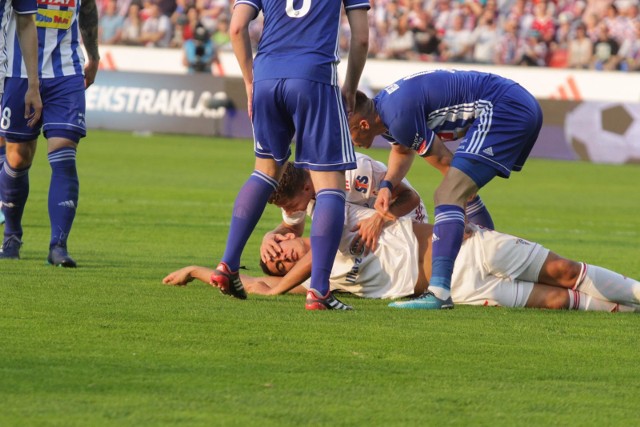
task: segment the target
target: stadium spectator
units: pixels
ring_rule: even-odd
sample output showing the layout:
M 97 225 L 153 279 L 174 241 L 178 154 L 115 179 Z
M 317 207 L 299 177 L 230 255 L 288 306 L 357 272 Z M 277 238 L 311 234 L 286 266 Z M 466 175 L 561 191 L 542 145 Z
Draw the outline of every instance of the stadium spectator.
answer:
M 142 41 L 141 34 L 142 24 L 140 16 L 140 6 L 136 4 L 131 4 L 129 8 L 127 16 L 124 21 L 122 26 L 120 43 L 124 45 L 137 46 L 142 46 Z
M 414 51 L 414 35 L 409 29 L 408 15 L 402 14 L 397 18 L 395 26 L 389 34 L 382 56 L 388 59 L 409 59 Z
M 453 18 L 452 27 L 445 32 L 440 45 L 440 60 L 447 62 L 469 62 L 471 59 L 472 43 L 472 36 L 470 31 L 464 27 L 465 17 L 460 14 L 456 14 Z
M 311 285 L 305 306 L 307 310 L 352 309 L 336 299 L 329 290 L 329 274 L 340 240 L 344 217 L 345 195 L 344 171 L 355 167 L 355 151 L 349 142 L 347 116 L 355 107 L 355 95 L 367 55 L 369 33 L 367 12 L 370 3 L 357 0 L 344 0 L 352 35 L 345 79 L 341 91 L 338 85 L 336 49 L 343 2 L 327 2 L 303 3 L 300 8 L 282 8 L 280 0 L 263 0 L 256 3 L 245 0 L 236 0 L 230 26 L 232 45 L 243 76 L 248 102 L 248 112 L 253 124 L 256 160 L 254 171 L 239 192 L 235 202 L 224 255 L 211 278 L 223 291 L 239 298 L 247 298 L 238 273 L 241 254 L 281 176 L 284 163 L 291 153 L 291 139 L 296 135 L 295 163 L 297 167 L 309 166 L 316 193 L 316 212 L 311 227 L 312 245 L 314 249 Z M 249 25 L 261 11 L 271 19 L 264 19 L 264 30 L 255 60 L 251 49 Z
M 119 43 L 122 37 L 122 29 L 124 22 L 124 18 L 117 13 L 117 5 L 116 0 L 107 0 L 104 11 L 99 20 L 99 43 L 109 45 Z
M 172 37 L 172 28 L 170 18 L 162 13 L 158 4 L 153 3 L 148 6 L 149 12 L 148 18 L 142 23 L 140 40 L 142 44 L 148 47 L 169 47 Z
M 503 65 L 516 65 L 518 59 L 519 59 L 518 55 L 520 51 L 519 44 L 517 20 L 511 19 L 507 19 L 503 24 L 502 35 L 496 48 L 496 64 Z
M 617 69 L 621 59 L 618 55 L 619 48 L 619 44 L 609 33 L 609 28 L 604 22 L 598 26 L 599 34 L 598 40 L 593 44 L 593 53 L 591 61 L 591 68 L 597 70 L 606 70 L 608 71 Z
M 590 65 L 593 49 L 593 44 L 586 34 L 586 27 L 584 24 L 580 24 L 576 29 L 576 37 L 568 42 L 568 53 L 567 64 L 569 68 L 580 69 L 588 69 Z
M 17 43 L 10 44 L 11 48 L 7 52 L 9 64 L 2 102 L 2 110 L 9 113 L 11 120 L 3 124 L 1 135 L 7 139 L 7 158 L 0 176 L 0 193 L 6 218 L 2 258 L 19 258 L 22 234 L 22 218 L 29 193 L 29 171 L 35 154 L 38 137 L 42 128 L 47 141 L 48 159 L 51 169 L 48 204 L 51 227 L 51 235 L 47 260 L 51 265 L 74 268 L 77 263 L 68 255 L 67 242 L 75 218 L 79 195 L 79 184 L 76 162 L 76 154 L 80 139 L 86 135 L 85 111 L 85 89 L 93 83 L 99 67 L 98 32 L 98 14 L 95 0 L 86 0 L 69 6 L 70 23 L 62 29 L 58 22 L 40 22 L 38 35 L 40 83 L 43 105 L 42 120 L 33 128 L 23 114 L 17 113 L 24 111 L 24 94 L 28 87 L 22 66 L 22 53 Z M 88 57 L 86 63 L 80 42 L 80 34 Z M 39 13 L 46 8 L 46 4 L 38 3 Z M 9 30 L 10 35 L 16 32 L 14 28 Z M 64 56 L 58 52 L 70 52 Z
M 545 66 L 548 52 L 548 48 L 545 42 L 541 40 L 540 33 L 536 30 L 531 30 L 525 41 L 520 46 L 517 56 L 517 64 L 525 66 Z
M 212 39 L 216 47 L 220 51 L 228 51 L 232 50 L 230 38 L 229 33 L 229 19 L 227 15 L 220 15 L 215 30 L 212 36 Z
M 601 267 L 564 258 L 538 244 L 513 236 L 471 225 L 465 231 L 465 239 L 452 276 L 452 293 L 455 304 L 619 312 L 632 312 L 640 310 L 637 305 L 640 301 L 640 282 Z M 335 258 L 330 278 L 332 290 L 351 293 L 364 298 L 394 299 L 419 295 L 427 288 L 432 265 L 429 253 L 433 237 L 433 225 L 413 222 L 403 217 L 384 229 L 377 250 L 365 255 L 351 250 L 354 233 L 350 230 L 357 222 L 375 214 L 371 209 L 349 204 L 339 252 Z M 283 237 L 283 251 L 275 258 L 262 263 L 266 277 L 241 276 L 250 293 L 269 295 L 307 292 L 304 272 L 309 270 L 310 247 L 309 240 L 291 234 Z M 166 285 L 183 286 L 196 279 L 208 284 L 215 270 L 199 266 L 188 266 L 168 274 L 162 281 Z M 392 307 L 422 309 L 422 305 L 409 302 L 391 302 Z M 402 269 L 397 268 L 398 260 L 403 260 Z
M 492 11 L 486 11 L 480 17 L 478 26 L 474 30 L 471 35 L 471 44 L 473 48 L 472 57 L 473 63 L 490 64 L 496 63 L 497 47 L 500 41 L 500 37 L 494 15 Z
M 521 170 L 536 140 L 542 125 L 542 112 L 538 103 L 532 95 L 512 80 L 486 73 L 442 70 L 416 74 L 396 81 L 371 99 L 362 93 L 358 94 L 356 108 L 349 121 L 352 138 L 357 146 L 368 148 L 376 135 L 383 135 L 393 143 L 389 157 L 387 175 L 381 184 L 375 208 L 384 215 L 388 212 L 391 191 L 408 173 L 416 153 L 429 163 L 441 167 L 448 149 L 442 140 L 461 140 L 445 175 L 434 194 L 435 211 L 435 233 L 439 238 L 433 245 L 434 268 L 429 291 L 421 300 L 427 309 L 453 308 L 450 292 L 451 273 L 463 237 L 467 201 L 496 176 L 507 177 L 514 171 Z M 475 105 L 474 109 L 459 108 L 467 105 Z M 447 112 L 435 118 L 433 112 Z M 487 211 L 486 222 L 492 221 Z
M 640 71 L 640 21 L 636 21 L 634 24 L 634 37 L 625 39 L 620 49 L 619 53 L 622 60 L 620 67 L 622 70 L 629 71 Z

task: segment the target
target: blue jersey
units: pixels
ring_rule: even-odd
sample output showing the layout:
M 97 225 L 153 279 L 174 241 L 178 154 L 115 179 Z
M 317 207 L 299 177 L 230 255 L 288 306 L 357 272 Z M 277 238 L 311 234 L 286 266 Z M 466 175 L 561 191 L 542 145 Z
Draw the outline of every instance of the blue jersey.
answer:
M 471 71 L 438 70 L 419 73 L 401 79 L 383 89 L 374 99 L 376 109 L 388 131 L 386 138 L 413 149 L 424 155 L 429 149 L 436 134 L 444 141 L 456 140 L 464 136 L 474 122 L 483 112 L 488 111 L 499 98 L 511 87 L 518 84 L 513 81 L 493 74 Z
M 0 79 L 3 80 L 6 73 L 7 65 L 7 57 L 6 46 L 8 45 L 7 38 L 10 35 L 9 28 L 13 20 L 13 12 L 20 14 L 36 14 L 37 6 L 36 0 L 0 0 Z M 11 34 L 11 40 L 14 40 L 14 34 Z M 15 31 L 15 27 L 12 27 L 11 31 Z M 2 85 L 2 82 L 0 82 L 0 89 Z
M 472 71 L 447 71 L 441 70 L 415 74 L 400 80 L 383 89 L 374 99 L 377 112 L 388 131 L 385 137 L 391 141 L 413 149 L 421 156 L 427 155 L 436 135 L 442 140 L 461 140 L 454 154 L 454 163 L 456 157 L 481 162 L 497 170 L 499 176 L 508 177 L 511 171 L 521 170 L 536 140 L 542 125 L 542 110 L 533 96 L 514 81 L 495 75 Z
M 254 62 L 254 81 L 270 79 L 293 78 L 305 79 L 338 86 L 337 64 L 340 60 L 338 52 L 338 41 L 341 10 L 343 3 L 346 10 L 370 8 L 369 0 L 237 0 L 234 5 L 247 4 L 264 14 L 264 27 Z
M 85 58 L 80 43 L 80 36 L 78 15 L 82 0 L 37 0 L 37 8 L 36 23 L 38 35 L 40 78 L 44 79 L 83 74 Z M 12 23 L 7 36 L 7 50 L 9 62 L 7 77 L 27 77 L 26 70 L 19 44 L 15 35 L 15 23 Z

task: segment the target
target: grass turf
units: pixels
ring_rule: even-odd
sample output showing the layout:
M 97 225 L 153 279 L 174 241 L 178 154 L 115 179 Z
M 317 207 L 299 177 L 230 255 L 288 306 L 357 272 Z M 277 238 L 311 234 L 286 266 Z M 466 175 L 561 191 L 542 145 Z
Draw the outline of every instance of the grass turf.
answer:
M 637 403 L 640 398 L 637 333 L 640 317 L 633 314 L 590 313 L 458 306 L 451 312 L 419 312 L 388 309 L 385 302 L 343 297 L 357 309 L 350 313 L 306 313 L 301 296 L 253 297 L 244 302 L 232 299 L 201 283 L 177 289 L 160 284 L 163 275 L 186 264 L 212 265 L 222 256 L 233 199 L 254 165 L 250 142 L 176 136 L 135 137 L 128 134 L 94 131 L 81 145 L 78 156 L 81 190 L 78 214 L 70 240 L 70 251 L 81 268 L 69 271 L 45 265 L 49 233 L 46 205 L 49 172 L 43 143 L 31 173 L 31 193 L 23 223 L 25 231 L 22 260 L 0 262 L 0 426 L 70 425 L 239 425 L 631 425 L 637 422 Z M 498 229 L 540 242 L 560 254 L 639 277 L 640 200 L 636 187 L 640 179 L 638 166 L 613 166 L 531 159 L 523 172 L 491 183 L 482 193 Z M 259 274 L 257 250 L 261 235 L 280 221 L 277 209 L 269 205 L 242 258 L 250 273 Z M 418 158 L 408 178 L 430 206 L 431 194 L 440 177 Z M 373 149 L 367 153 L 383 161 L 388 152 Z

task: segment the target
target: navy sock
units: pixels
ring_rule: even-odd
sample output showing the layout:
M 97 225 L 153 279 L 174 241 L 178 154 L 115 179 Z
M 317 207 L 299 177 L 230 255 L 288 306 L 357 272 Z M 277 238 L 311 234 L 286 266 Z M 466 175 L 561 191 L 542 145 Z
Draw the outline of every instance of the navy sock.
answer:
M 263 212 L 270 196 L 277 186 L 278 182 L 274 179 L 259 171 L 255 170 L 254 171 L 239 192 L 234 204 L 232 217 L 225 252 L 222 259 L 229 267 L 234 272 L 239 269 L 241 255 L 244 248 Z
M 5 216 L 5 227 L 4 232 L 5 240 L 11 236 L 15 236 L 21 239 L 23 232 L 21 224 L 24 208 L 28 198 L 29 190 L 29 167 L 22 169 L 12 169 L 6 161 L 0 171 L 0 198 L 2 201 L 2 211 Z
M 435 221 L 433 230 L 432 257 L 432 276 L 430 281 L 429 288 L 438 298 L 445 299 L 450 295 L 451 279 L 454 263 L 460 249 L 463 238 L 465 225 L 464 218 L 464 211 L 461 207 L 454 205 L 440 205 L 435 208 Z
M 76 149 L 72 147 L 63 147 L 48 154 L 48 158 L 52 171 L 48 200 L 48 208 L 51 227 L 51 233 L 50 246 L 59 245 L 66 247 L 67 241 L 75 216 L 78 204 L 79 190 L 79 183 L 76 165 Z
M 338 189 L 325 189 L 318 192 L 316 196 L 316 201 L 310 235 L 312 251 L 312 271 L 310 287 L 318 291 L 325 296 L 329 290 L 329 279 L 331 271 L 340 242 L 344 225 L 345 213 L 345 191 Z
M 471 223 L 476 224 L 489 229 L 494 229 L 494 224 L 491 216 L 488 210 L 482 201 L 479 195 L 476 195 L 476 197 L 467 203 L 466 210 L 467 219 Z

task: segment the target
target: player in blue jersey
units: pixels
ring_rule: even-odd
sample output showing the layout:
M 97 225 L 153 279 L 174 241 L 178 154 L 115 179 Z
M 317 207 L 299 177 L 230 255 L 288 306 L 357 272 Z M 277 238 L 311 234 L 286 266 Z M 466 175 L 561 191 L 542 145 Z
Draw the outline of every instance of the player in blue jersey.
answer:
M 350 117 L 350 129 L 355 145 L 369 147 L 376 135 L 383 135 L 393 143 L 389 158 L 387 179 L 382 182 L 375 208 L 384 214 L 388 211 L 391 191 L 408 172 L 416 153 L 430 163 L 437 163 L 446 151 L 443 141 L 461 139 L 447 172 L 434 194 L 435 216 L 432 261 L 433 269 L 428 291 L 420 299 L 395 305 L 400 308 L 453 308 L 450 289 L 452 271 L 464 234 L 466 201 L 496 176 L 508 178 L 511 172 L 521 170 L 538 136 L 542 123 L 542 113 L 539 105 L 533 96 L 514 81 L 492 74 L 470 71 L 439 70 L 415 74 L 399 80 L 384 89 L 372 99 L 361 93 L 357 97 L 355 113 Z
M 21 221 L 29 191 L 29 180 L 28 173 L 32 163 L 40 130 L 44 132 L 48 147 L 48 157 L 52 171 L 48 202 L 51 231 L 48 259 L 49 264 L 65 267 L 76 267 L 76 262 L 68 255 L 67 242 L 78 204 L 79 185 L 76 164 L 76 151 L 80 139 L 86 135 L 85 114 L 85 88 L 93 83 L 98 69 L 99 57 L 97 41 L 98 25 L 98 15 L 95 0 L 38 0 L 36 19 L 40 60 L 39 67 L 43 105 L 42 118 L 35 127 L 30 127 L 27 119 L 23 117 L 23 98 L 28 85 L 22 51 L 13 39 L 15 33 L 10 29 L 7 36 L 8 64 L 4 95 L 2 101 L 2 120 L 0 128 L 0 135 L 6 139 L 6 160 L 0 174 L 0 191 L 3 212 L 6 218 L 1 258 L 19 259 L 23 232 Z M 86 64 L 80 42 L 80 34 L 88 56 Z
M 13 0 L 0 0 L 0 99 L 4 90 L 4 81 L 7 64 L 6 49 L 6 34 L 11 20 L 16 20 L 16 25 L 18 40 L 25 54 L 25 60 L 28 78 L 28 89 L 24 97 L 25 115 L 29 123 L 33 126 L 40 118 L 42 106 L 39 90 L 38 65 L 38 47 L 36 26 L 33 17 L 37 10 L 36 0 L 23 1 Z M 2 169 L 5 158 L 6 148 L 4 142 L 0 142 L 0 169 Z M 4 216 L 0 208 L 0 224 L 4 224 Z
M 304 0 L 295 2 L 291 0 L 236 0 L 230 24 L 230 35 L 234 51 L 243 75 L 254 132 L 255 169 L 240 191 L 235 202 L 225 252 L 211 279 L 224 292 L 244 300 L 246 293 L 238 275 L 241 254 L 281 176 L 285 164 L 291 153 L 291 139 L 296 135 L 295 166 L 309 168 L 316 193 L 316 207 L 311 229 L 313 253 L 313 271 L 306 306 L 308 310 L 331 309 L 351 309 L 333 297 L 329 290 L 329 277 L 331 266 L 339 245 L 344 217 L 345 191 L 345 170 L 355 169 L 355 153 L 349 136 L 347 115 L 355 105 L 355 95 L 368 50 L 368 0 Z M 343 5 L 351 30 L 351 41 L 346 77 L 341 91 L 338 85 L 338 32 Z M 264 27 L 254 60 L 248 29 L 250 23 L 261 11 L 264 17 Z

